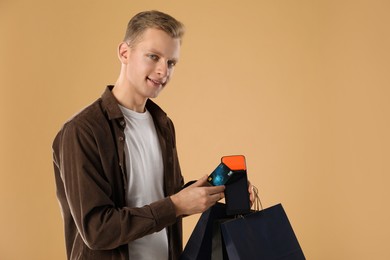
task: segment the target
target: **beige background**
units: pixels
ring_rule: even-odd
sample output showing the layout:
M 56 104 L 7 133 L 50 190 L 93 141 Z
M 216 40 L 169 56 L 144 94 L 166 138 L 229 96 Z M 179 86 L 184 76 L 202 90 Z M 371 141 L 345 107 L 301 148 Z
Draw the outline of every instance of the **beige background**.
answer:
M 51 159 L 51 143 L 55 134 L 66 119 L 100 96 L 106 84 L 114 83 L 119 71 L 116 48 L 122 37 L 129 17 L 142 10 L 158 9 L 171 14 L 186 24 L 187 31 L 182 48 L 181 59 L 172 82 L 157 100 L 175 122 L 182 168 L 187 181 L 211 172 L 223 155 L 242 154 L 246 156 L 250 180 L 259 187 L 263 203 L 266 207 L 282 202 L 307 258 L 317 260 L 373 259 L 382 260 L 390 259 L 390 211 L 388 205 L 390 196 L 389 79 L 390 60 L 389 1 L 357 0 L 313 1 L 309 0 L 197 1 L 98 1 L 0 0 L 0 111 L 1 115 L 0 142 L 0 259 L 65 259 L 62 219 L 56 199 Z M 185 218 L 185 243 L 199 216 Z

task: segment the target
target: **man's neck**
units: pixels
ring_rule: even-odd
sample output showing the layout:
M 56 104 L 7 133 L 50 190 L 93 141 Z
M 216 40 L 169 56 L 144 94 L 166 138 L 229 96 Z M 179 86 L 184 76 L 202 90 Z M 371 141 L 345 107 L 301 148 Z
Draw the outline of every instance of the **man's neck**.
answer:
M 117 100 L 119 104 L 127 108 L 136 112 L 142 113 L 145 112 L 145 107 L 147 99 L 139 97 L 132 92 L 130 87 L 120 83 L 119 79 L 112 90 L 112 94 L 114 95 Z

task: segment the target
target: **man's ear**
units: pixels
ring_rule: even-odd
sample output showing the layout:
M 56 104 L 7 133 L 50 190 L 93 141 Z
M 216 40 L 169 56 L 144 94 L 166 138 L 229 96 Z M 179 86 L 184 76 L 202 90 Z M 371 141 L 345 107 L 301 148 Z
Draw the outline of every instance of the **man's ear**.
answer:
M 128 60 L 129 51 L 129 47 L 128 47 L 127 43 L 123 42 L 119 44 L 118 49 L 118 57 L 122 64 L 127 64 Z

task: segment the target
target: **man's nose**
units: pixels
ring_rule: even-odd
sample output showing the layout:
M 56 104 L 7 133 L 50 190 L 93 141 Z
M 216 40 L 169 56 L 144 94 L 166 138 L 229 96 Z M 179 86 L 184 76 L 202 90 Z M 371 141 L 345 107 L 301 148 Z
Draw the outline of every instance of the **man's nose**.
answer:
M 165 77 L 167 76 L 169 72 L 169 68 L 167 62 L 162 60 L 160 60 L 157 65 L 157 67 L 156 71 L 160 76 Z

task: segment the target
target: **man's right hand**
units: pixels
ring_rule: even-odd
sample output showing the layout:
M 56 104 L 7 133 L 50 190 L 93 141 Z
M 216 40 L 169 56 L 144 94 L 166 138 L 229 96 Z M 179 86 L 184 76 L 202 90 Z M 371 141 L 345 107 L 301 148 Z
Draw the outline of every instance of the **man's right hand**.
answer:
M 205 212 L 209 207 L 213 206 L 216 202 L 224 198 L 224 194 L 225 186 L 210 186 L 207 182 L 207 175 L 191 185 L 170 197 L 176 209 L 176 216 L 189 215 Z

